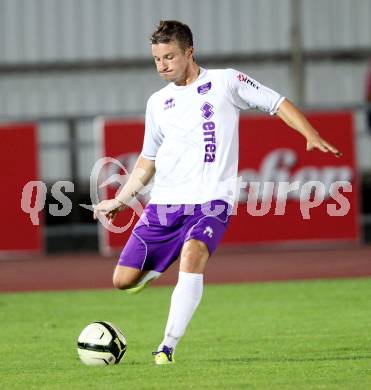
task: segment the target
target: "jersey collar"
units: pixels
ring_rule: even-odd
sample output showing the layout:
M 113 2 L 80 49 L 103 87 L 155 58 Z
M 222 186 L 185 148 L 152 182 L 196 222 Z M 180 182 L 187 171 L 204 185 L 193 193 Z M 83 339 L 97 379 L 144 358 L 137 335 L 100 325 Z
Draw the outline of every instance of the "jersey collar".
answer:
M 207 71 L 205 68 L 200 67 L 200 72 L 197 79 L 195 80 L 190 84 L 183 86 L 179 86 L 172 82 L 169 85 L 170 87 L 175 90 L 183 90 L 193 86 L 206 75 Z

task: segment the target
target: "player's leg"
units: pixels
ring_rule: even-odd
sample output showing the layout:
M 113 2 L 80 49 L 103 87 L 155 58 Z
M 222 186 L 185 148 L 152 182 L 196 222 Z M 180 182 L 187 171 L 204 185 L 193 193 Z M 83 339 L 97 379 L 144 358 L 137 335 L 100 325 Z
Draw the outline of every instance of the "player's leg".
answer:
M 140 218 L 122 252 L 117 266 L 114 273 L 113 279 L 114 285 L 118 288 L 126 290 L 129 293 L 136 293 L 140 291 L 152 281 L 160 277 L 165 270 L 178 258 L 182 244 L 182 238 L 174 234 L 174 229 L 171 223 L 177 217 L 171 216 L 168 217 L 169 226 L 160 222 L 157 205 L 152 204 L 148 204 L 144 211 L 148 224 L 144 224 Z
M 180 268 L 178 281 L 172 295 L 170 309 L 167 323 L 165 331 L 164 338 L 155 354 L 155 362 L 158 364 L 168 364 L 173 362 L 173 356 L 176 345 L 185 332 L 186 328 L 199 304 L 203 293 L 203 275 L 209 256 L 209 251 L 207 245 L 202 241 L 191 239 L 185 243 L 182 249 L 180 257 Z
M 144 276 L 145 272 L 139 269 L 118 264 L 115 269 L 113 275 L 113 283 L 114 287 L 123 290 L 128 289 L 136 285 L 140 279 Z
M 113 283 L 114 287 L 120 289 L 125 290 L 129 293 L 136 293 L 140 291 L 148 285 L 152 281 L 157 278 L 161 276 L 161 273 L 156 271 L 147 271 L 123 265 L 118 264 L 114 270 L 113 279 Z
M 177 344 L 184 333 L 188 324 L 191 319 L 201 300 L 203 289 L 203 275 L 209 258 L 215 250 L 223 235 L 227 227 L 231 208 L 226 202 L 220 201 L 211 201 L 195 208 L 194 214 L 188 218 L 184 225 L 184 242 L 180 257 L 180 269 L 178 281 L 172 295 L 169 315 L 165 331 L 164 338 L 155 354 L 155 362 L 158 364 L 167 364 L 173 362 L 173 355 Z M 217 206 L 219 211 L 215 213 Z
M 114 271 L 113 278 L 113 285 L 119 289 L 125 290 L 129 293 L 137 293 L 147 286 L 152 280 L 158 278 L 161 274 L 156 271 L 149 270 L 150 268 L 144 269 L 145 264 L 151 251 L 146 241 L 146 231 L 149 228 L 145 226 L 139 227 L 136 226 L 133 230 L 122 252 L 118 263 Z M 144 233 L 144 238 L 139 235 Z

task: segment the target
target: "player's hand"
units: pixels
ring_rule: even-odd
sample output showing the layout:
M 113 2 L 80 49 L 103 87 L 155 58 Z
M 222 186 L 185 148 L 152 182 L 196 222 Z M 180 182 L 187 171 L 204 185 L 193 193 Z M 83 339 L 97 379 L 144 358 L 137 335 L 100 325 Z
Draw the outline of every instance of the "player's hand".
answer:
M 104 214 L 106 218 L 107 218 L 109 223 L 112 223 L 118 212 L 119 212 L 124 209 L 124 205 L 116 199 L 111 199 L 107 200 L 102 200 L 99 204 L 95 205 L 93 205 L 94 212 L 93 217 L 95 220 L 98 218 L 98 214 L 100 213 Z
M 341 157 L 342 153 L 336 148 L 332 145 L 323 139 L 317 134 L 307 139 L 307 151 L 310 151 L 314 149 L 318 149 L 323 152 L 326 153 L 330 152 L 334 154 L 336 158 L 337 157 Z

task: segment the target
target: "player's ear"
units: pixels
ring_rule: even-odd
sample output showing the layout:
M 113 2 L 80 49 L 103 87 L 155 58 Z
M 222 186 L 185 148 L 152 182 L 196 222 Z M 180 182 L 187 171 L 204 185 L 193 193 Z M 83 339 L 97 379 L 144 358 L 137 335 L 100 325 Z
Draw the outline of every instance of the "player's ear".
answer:
M 194 48 L 192 47 L 188 47 L 185 51 L 185 53 L 187 57 L 187 58 L 191 58 L 193 56 L 194 52 Z

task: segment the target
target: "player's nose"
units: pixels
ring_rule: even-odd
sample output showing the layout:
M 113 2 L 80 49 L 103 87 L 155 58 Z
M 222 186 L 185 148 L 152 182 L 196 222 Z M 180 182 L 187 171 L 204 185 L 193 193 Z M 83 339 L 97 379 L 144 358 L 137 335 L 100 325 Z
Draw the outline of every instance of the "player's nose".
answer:
M 167 71 L 167 64 L 163 61 L 158 61 L 157 64 L 157 69 L 159 73 Z

